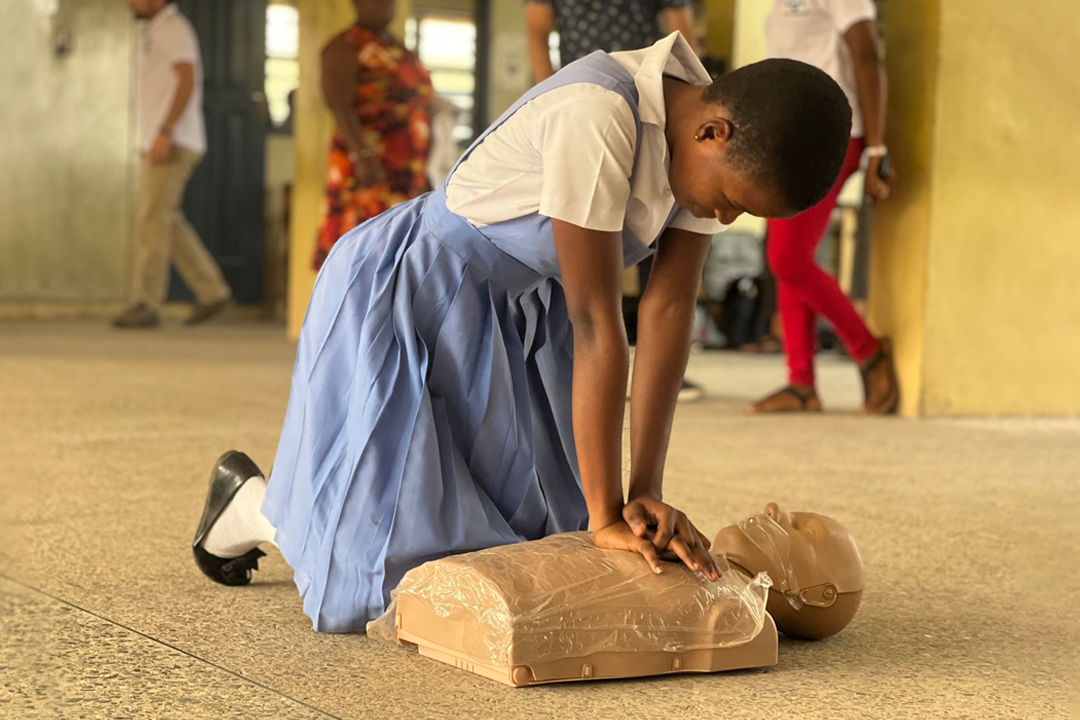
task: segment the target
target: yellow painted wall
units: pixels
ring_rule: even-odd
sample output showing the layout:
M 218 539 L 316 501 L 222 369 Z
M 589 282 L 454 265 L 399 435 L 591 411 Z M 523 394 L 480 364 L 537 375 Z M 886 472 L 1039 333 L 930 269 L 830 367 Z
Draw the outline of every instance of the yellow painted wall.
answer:
M 698 25 L 704 27 L 704 43 L 706 53 L 712 56 L 725 58 L 730 62 L 732 58 L 735 18 L 736 0 L 704 0 L 701 5 L 701 14 Z
M 909 417 L 921 413 L 925 344 L 927 255 L 931 208 L 931 177 L 937 90 L 940 0 L 907 0 L 906 6 L 890 6 L 885 29 L 886 62 L 890 91 L 887 121 L 887 142 L 899 175 L 890 200 L 877 204 L 873 238 L 870 286 L 870 325 L 874 331 L 892 337 L 902 389 L 901 412 Z
M 941 34 L 927 286 L 926 368 L 924 411 L 928 414 L 1012 413 L 1080 414 L 1080 280 L 1080 131 L 1080 11 L 1075 0 L 1033 0 L 1018 11 L 1016 3 L 1005 0 L 949 0 L 941 5 Z
M 297 92 L 294 131 L 296 142 L 296 172 L 293 190 L 289 270 L 287 324 L 289 337 L 297 339 L 316 276 L 311 265 L 315 244 L 326 170 L 326 159 L 332 131 L 332 118 L 322 99 L 320 83 L 320 52 L 328 39 L 345 28 L 356 19 L 351 0 L 298 0 L 300 27 L 300 80 Z M 409 0 L 397 0 L 397 15 L 392 29 L 400 37 L 411 7 Z
M 734 22 L 733 53 L 733 68 L 741 67 L 766 58 L 765 32 L 765 21 L 772 7 L 773 0 L 736 0 Z
M 889 6 L 885 29 L 891 90 L 888 139 L 899 173 L 894 197 L 879 207 L 874 235 L 871 312 L 874 327 L 895 337 L 904 392 L 903 411 L 909 415 L 1080 414 L 1080 385 L 1075 374 L 1080 352 L 1080 204 L 1075 199 L 1080 183 L 1080 78 L 1080 15 L 1074 2 L 1043 0 L 1026 4 L 1022 13 L 1006 0 L 961 0 L 908 2 Z

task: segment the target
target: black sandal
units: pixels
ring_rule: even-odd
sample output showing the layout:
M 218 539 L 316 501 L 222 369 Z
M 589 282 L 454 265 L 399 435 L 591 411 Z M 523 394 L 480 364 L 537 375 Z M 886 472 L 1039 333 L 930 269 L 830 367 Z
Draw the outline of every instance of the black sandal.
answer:
M 777 391 L 753 404 L 750 413 L 761 414 L 787 412 L 822 412 L 822 407 L 820 401 L 814 391 L 804 391 L 790 385 Z M 781 395 L 790 395 L 797 399 L 800 405 L 797 410 L 762 410 L 754 409 L 767 401 Z M 810 406 L 815 400 L 817 403 L 816 407 Z
M 879 342 L 879 348 L 866 364 L 860 370 L 864 391 L 864 413 L 871 414 L 892 414 L 896 412 L 899 406 L 900 400 L 899 381 L 896 375 L 892 354 L 891 341 L 887 338 L 882 338 Z M 877 366 L 886 361 L 888 362 L 889 376 L 891 388 L 878 408 L 870 408 L 867 404 L 870 392 L 870 374 Z
M 208 495 L 192 547 L 196 563 L 202 573 L 215 582 L 229 586 L 242 586 L 250 583 L 252 571 L 258 569 L 258 560 L 266 554 L 256 547 L 242 556 L 232 558 L 222 558 L 208 552 L 201 546 L 206 536 L 234 496 L 249 478 L 263 475 L 258 467 L 246 454 L 234 450 L 226 453 L 219 458 L 211 475 Z

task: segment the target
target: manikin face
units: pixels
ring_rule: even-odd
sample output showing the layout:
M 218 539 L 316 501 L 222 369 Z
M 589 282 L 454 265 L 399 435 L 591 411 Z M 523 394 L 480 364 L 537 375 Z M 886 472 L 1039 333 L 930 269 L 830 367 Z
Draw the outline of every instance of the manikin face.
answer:
M 354 0 L 358 23 L 363 26 L 376 32 L 384 30 L 393 19 L 395 12 L 395 0 Z
M 767 571 L 774 582 L 774 589 L 789 594 L 829 585 L 838 593 L 856 592 L 864 589 L 861 557 L 849 532 L 833 519 L 813 513 L 785 511 L 775 503 L 769 503 L 762 515 L 755 516 L 739 524 L 725 528 L 718 534 L 713 551 L 724 551 L 732 561 L 753 572 Z
M 679 205 L 698 218 L 715 217 L 725 224 L 729 224 L 743 213 L 766 218 L 782 218 L 794 215 L 794 211 L 784 206 L 778 193 L 751 181 L 744 172 L 733 168 L 728 162 L 729 141 L 736 129 L 727 119 L 718 116 L 705 119 L 697 128 L 695 134 L 683 133 L 671 141 L 671 163 L 669 173 L 669 182 L 674 196 Z
M 849 624 L 859 607 L 864 586 L 861 557 L 851 535 L 836 521 L 814 513 L 785 511 L 774 503 L 769 503 L 763 513 L 721 530 L 714 541 L 712 552 L 725 552 L 730 561 L 753 573 L 767 572 L 774 583 L 769 593 L 767 608 L 779 631 L 796 638 L 819 640 L 836 634 Z
M 153 18 L 167 3 L 166 0 L 128 0 L 128 4 L 136 18 L 140 20 L 145 20 Z

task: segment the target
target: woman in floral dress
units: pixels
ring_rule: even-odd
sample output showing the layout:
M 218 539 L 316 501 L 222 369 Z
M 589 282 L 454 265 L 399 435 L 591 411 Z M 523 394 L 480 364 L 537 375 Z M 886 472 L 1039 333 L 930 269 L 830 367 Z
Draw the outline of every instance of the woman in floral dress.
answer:
M 406 49 L 387 29 L 394 14 L 394 0 L 356 0 L 357 23 L 331 40 L 322 52 L 322 89 L 335 120 L 335 131 L 330 150 L 326 190 L 314 264 L 319 269 L 336 241 L 353 227 L 397 204 L 430 190 L 425 167 L 430 144 L 430 106 L 434 96 L 430 76 L 415 54 Z

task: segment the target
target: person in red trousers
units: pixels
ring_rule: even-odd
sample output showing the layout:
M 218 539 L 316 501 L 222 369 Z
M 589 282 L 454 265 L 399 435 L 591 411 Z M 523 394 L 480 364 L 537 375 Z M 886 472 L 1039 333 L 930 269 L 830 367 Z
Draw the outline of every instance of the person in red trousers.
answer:
M 751 413 L 817 411 L 823 408 L 816 391 L 813 361 L 816 350 L 816 319 L 821 314 L 829 320 L 862 372 L 865 392 L 864 413 L 885 414 L 896 411 L 900 394 L 888 339 L 874 337 L 834 279 L 815 265 L 815 254 L 844 183 L 866 158 L 866 195 L 878 201 L 889 197 L 888 173 L 880 171 L 888 152 L 884 142 L 886 94 L 886 80 L 876 27 L 876 12 L 873 0 L 776 0 L 765 30 L 769 56 L 794 59 L 817 66 L 832 76 L 846 93 L 853 110 L 852 137 L 841 173 L 828 195 L 815 206 L 793 218 L 769 221 L 767 258 L 778 286 L 778 304 L 782 318 L 790 384 L 750 406 Z

